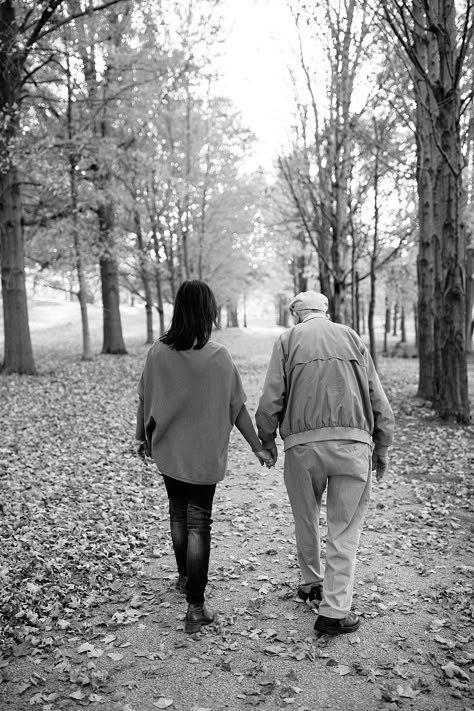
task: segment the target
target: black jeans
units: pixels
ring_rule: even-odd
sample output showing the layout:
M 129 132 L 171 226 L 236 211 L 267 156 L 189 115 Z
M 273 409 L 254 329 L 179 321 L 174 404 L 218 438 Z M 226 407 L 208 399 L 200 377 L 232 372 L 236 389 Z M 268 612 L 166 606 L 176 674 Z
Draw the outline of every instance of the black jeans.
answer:
M 169 500 L 170 528 L 173 547 L 179 575 L 187 576 L 186 599 L 188 603 L 197 604 L 204 604 L 204 593 L 208 580 L 208 572 L 211 542 L 212 508 L 216 485 L 198 485 L 180 481 L 164 475 L 163 477 Z

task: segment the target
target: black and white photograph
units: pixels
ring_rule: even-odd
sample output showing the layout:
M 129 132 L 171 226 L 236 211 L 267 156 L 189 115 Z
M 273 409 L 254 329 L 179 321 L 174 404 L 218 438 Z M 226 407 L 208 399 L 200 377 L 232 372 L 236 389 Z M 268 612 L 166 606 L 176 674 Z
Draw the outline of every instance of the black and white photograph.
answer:
M 0 711 L 277 711 L 474 711 L 474 0 L 0 0 Z

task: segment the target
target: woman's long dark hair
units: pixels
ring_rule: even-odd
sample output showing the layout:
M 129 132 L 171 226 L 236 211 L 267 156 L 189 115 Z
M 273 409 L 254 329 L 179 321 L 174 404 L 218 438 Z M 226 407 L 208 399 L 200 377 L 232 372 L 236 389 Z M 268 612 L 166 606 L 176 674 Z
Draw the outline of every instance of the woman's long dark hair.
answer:
M 171 323 L 166 333 L 159 340 L 176 350 L 201 349 L 208 341 L 211 335 L 213 325 L 216 321 L 218 312 L 215 298 L 213 292 L 207 284 L 198 280 L 184 281 L 177 291 Z

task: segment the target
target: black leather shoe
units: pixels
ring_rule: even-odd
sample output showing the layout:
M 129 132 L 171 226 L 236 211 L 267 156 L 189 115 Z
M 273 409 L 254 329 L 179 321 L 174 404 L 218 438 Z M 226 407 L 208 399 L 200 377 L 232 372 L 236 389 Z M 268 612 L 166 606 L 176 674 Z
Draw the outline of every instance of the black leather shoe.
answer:
M 186 592 L 187 576 L 186 576 L 179 574 L 177 579 L 176 580 L 175 585 L 175 589 L 179 592 L 185 594 Z
M 202 625 L 206 625 L 211 624 L 214 620 L 215 616 L 213 612 L 207 609 L 205 605 L 199 605 L 189 604 L 185 620 L 185 632 L 190 634 L 195 633 L 200 631 Z
M 305 591 L 301 585 L 297 587 L 297 595 L 301 600 L 306 601 L 312 602 L 316 600 L 321 602 L 322 598 L 322 585 L 316 584 L 311 587 L 309 591 Z
M 351 610 L 345 618 L 339 619 L 335 619 L 319 615 L 314 626 L 314 630 L 320 634 L 320 635 L 325 634 L 335 635 L 343 633 L 350 633 L 355 631 L 359 628 L 361 621 L 359 617 Z

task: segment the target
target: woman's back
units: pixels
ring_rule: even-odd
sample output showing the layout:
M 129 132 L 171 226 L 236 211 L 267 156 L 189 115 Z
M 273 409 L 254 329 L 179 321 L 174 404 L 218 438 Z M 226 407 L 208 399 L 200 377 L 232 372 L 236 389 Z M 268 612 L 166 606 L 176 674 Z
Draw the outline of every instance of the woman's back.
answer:
M 149 351 L 139 387 L 139 393 L 143 401 L 146 438 L 151 445 L 153 456 L 161 472 L 180 480 L 206 484 L 215 483 L 224 477 L 226 464 L 229 435 L 236 417 L 246 399 L 239 374 L 227 349 L 214 341 L 208 341 L 201 349 L 176 350 L 158 340 Z

